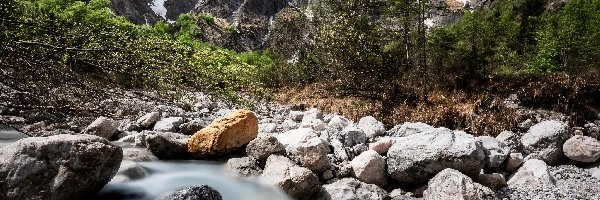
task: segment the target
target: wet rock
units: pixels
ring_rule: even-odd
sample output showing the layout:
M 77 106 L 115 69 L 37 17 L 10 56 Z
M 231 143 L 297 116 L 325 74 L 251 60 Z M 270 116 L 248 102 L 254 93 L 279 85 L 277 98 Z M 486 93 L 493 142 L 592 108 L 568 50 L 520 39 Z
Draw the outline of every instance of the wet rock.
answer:
M 386 130 L 382 122 L 377 121 L 374 117 L 370 116 L 368 116 L 360 119 L 357 125 L 358 128 L 362 130 L 365 134 L 367 138 L 373 138 L 380 135 L 384 134 Z
M 148 113 L 139 118 L 136 122 L 141 128 L 150 128 L 159 120 L 161 116 L 159 112 L 151 112 L 149 113 Z
M 177 132 L 180 125 L 183 124 L 183 118 L 181 117 L 167 117 L 169 118 L 164 118 L 157 122 L 156 123 L 154 126 L 153 130 L 155 131 L 166 132 Z
M 417 184 L 425 182 L 439 172 L 447 168 L 452 168 L 473 177 L 477 176 L 484 165 L 485 155 L 481 146 L 471 135 L 459 132 L 454 132 L 448 129 L 442 128 L 438 128 L 426 132 L 410 135 L 411 136 L 397 138 L 396 141 L 389 150 L 387 156 L 387 170 L 391 177 L 404 184 Z
M 249 157 L 244 157 L 240 158 L 232 158 L 228 160 L 225 166 L 228 171 L 235 175 L 244 177 L 261 175 L 260 174 L 262 173 L 262 169 L 258 166 L 258 161 L 253 158 Z
M 496 168 L 500 166 L 505 160 L 509 156 L 510 148 L 495 138 L 487 136 L 481 136 L 477 137 L 477 141 L 481 142 L 486 158 L 485 160 L 485 164 L 487 167 Z
M 271 155 L 267 160 L 262 176 L 263 180 L 270 184 L 279 187 L 293 198 L 303 200 L 313 199 L 311 197 L 319 191 L 319 184 L 320 186 L 319 178 L 310 170 L 306 168 L 298 166 L 288 158 L 278 155 Z
M 488 188 L 472 181 L 469 177 L 456 170 L 448 168 L 440 172 L 433 178 L 429 181 L 427 190 L 425 190 L 423 195 L 425 200 L 453 199 L 476 200 L 478 199 L 483 200 L 483 199 L 488 200 L 497 199 L 494 192 Z
M 260 137 L 253 139 L 255 140 L 250 141 L 246 148 L 246 153 L 250 156 L 258 160 L 258 161 L 265 162 L 268 157 L 272 154 L 282 153 L 286 151 L 284 145 L 279 142 L 277 138 L 272 136 L 266 137 Z
M 427 124 L 420 122 L 413 123 L 411 122 L 406 122 L 401 125 L 397 125 L 390 130 L 386 132 L 387 137 L 388 136 L 397 137 L 403 137 L 418 133 L 420 133 L 428 131 L 433 129 L 435 128 Z
M 179 127 L 179 132 L 180 132 L 187 135 L 192 135 L 199 131 L 206 126 L 206 123 L 204 121 L 197 119 L 195 120 L 193 120 L 186 123 L 181 124 Z
M 385 168 L 386 163 L 384 158 L 380 156 L 376 151 L 370 150 L 362 153 L 351 161 L 352 170 L 352 174 L 359 180 L 366 183 L 371 184 L 375 184 L 382 187 L 387 184 L 387 174 Z
M 179 159 L 188 157 L 187 150 L 187 143 L 189 136 L 178 133 L 168 133 L 158 132 L 160 133 L 153 134 L 146 136 L 146 147 L 155 155 L 160 159 Z
M 585 136 L 577 135 L 567 140 L 563 145 L 564 154 L 571 159 L 577 161 L 581 162 L 592 163 L 596 161 L 600 158 L 600 142 L 593 138 Z
M 90 197 L 100 190 L 118 171 L 122 157 L 122 151 L 120 147 L 110 144 L 106 139 L 91 135 L 57 135 L 57 136 L 34 138 L 25 138 L 0 149 L 0 199 L 85 199 Z
M 529 151 L 531 154 L 535 154 L 539 158 L 545 162 L 550 165 L 554 165 L 563 158 L 563 143 L 569 138 L 569 134 L 567 125 L 561 122 L 557 121 L 543 121 L 531 127 L 526 134 L 522 136 L 521 141 L 525 149 Z
M 111 119 L 104 117 L 99 117 L 93 122 L 84 129 L 83 133 L 85 134 L 94 135 L 102 137 L 106 139 L 110 139 L 117 131 L 119 126 L 119 123 Z
M 142 166 L 140 165 L 136 162 L 128 160 L 123 160 L 120 165 L 119 169 L 116 175 L 111 181 L 111 183 L 121 183 L 139 179 L 146 177 L 146 173 Z
M 353 178 L 344 178 L 339 180 L 332 183 L 323 185 L 321 191 L 320 198 L 318 199 L 325 200 L 382 200 L 390 198 L 387 192 L 381 188 L 376 185 L 363 183 Z
M 211 156 L 223 155 L 241 147 L 257 137 L 258 131 L 258 118 L 250 111 L 241 109 L 231 113 L 223 118 L 214 121 L 207 127 L 194 134 L 188 141 L 188 152 L 193 156 L 201 158 Z
M 159 160 L 151 151 L 145 148 L 123 148 L 123 160 L 129 160 L 139 162 L 148 162 L 155 161 Z
M 554 185 L 556 182 L 553 176 L 549 172 L 547 164 L 544 161 L 536 159 L 530 159 L 525 162 L 521 168 L 519 168 L 517 172 L 510 177 L 508 181 L 508 185 L 534 185 L 545 184 Z
M 195 185 L 197 186 L 192 186 L 172 193 L 164 196 L 164 197 L 157 198 L 157 200 L 222 200 L 222 197 L 219 192 L 212 188 L 206 185 L 200 185 L 202 186 Z

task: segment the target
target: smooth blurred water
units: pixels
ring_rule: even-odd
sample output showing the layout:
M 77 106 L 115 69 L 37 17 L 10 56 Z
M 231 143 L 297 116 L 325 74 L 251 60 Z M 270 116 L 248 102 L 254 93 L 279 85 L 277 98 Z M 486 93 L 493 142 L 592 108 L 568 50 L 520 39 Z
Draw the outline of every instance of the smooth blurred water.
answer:
M 207 185 L 218 191 L 222 196 L 224 200 L 290 200 L 280 189 L 261 183 L 255 178 L 240 178 L 232 177 L 224 171 L 222 163 L 202 161 L 158 161 L 156 162 L 142 162 L 140 163 L 145 169 L 148 175 L 146 178 L 139 180 L 118 184 L 109 184 L 104 187 L 97 196 L 96 199 L 116 199 L 139 200 L 147 200 L 166 195 L 176 190 L 195 185 Z

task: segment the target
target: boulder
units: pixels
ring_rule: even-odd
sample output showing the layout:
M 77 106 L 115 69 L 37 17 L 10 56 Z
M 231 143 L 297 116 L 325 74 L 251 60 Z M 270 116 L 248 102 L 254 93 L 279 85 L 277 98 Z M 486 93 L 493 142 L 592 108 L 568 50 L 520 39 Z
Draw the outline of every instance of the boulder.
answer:
M 343 143 L 336 139 L 332 139 L 331 141 L 331 145 L 333 148 L 333 153 L 336 161 L 341 162 L 350 160 L 349 159 L 349 157 L 344 147 Z
M 139 179 L 146 177 L 146 173 L 142 166 L 140 165 L 136 162 L 128 160 L 123 160 L 120 165 L 119 169 L 116 175 L 111 181 L 111 183 L 121 183 Z
M 277 138 L 272 136 L 267 137 L 260 137 L 256 138 L 249 142 L 246 148 L 246 152 L 249 156 L 254 158 L 261 162 L 265 162 L 268 157 L 272 154 L 281 153 L 285 152 L 285 146 L 279 142 Z
M 159 112 L 151 112 L 149 113 L 148 113 L 139 118 L 138 119 L 136 122 L 141 128 L 149 128 L 153 126 L 159 120 L 161 116 Z
M 159 160 L 151 151 L 145 148 L 123 148 L 123 160 L 129 160 L 139 162 L 146 162 L 155 161 Z
M 332 183 L 323 185 L 321 189 L 320 199 L 325 200 L 381 200 L 390 198 L 387 192 L 381 188 L 376 185 L 363 183 L 353 178 L 343 178 Z
M 333 138 L 339 140 L 343 142 L 344 146 L 348 147 L 352 147 L 358 144 L 362 144 L 366 143 L 367 138 L 365 132 L 361 129 L 354 125 L 349 125 L 340 132 L 336 133 L 333 134 Z
M 293 198 L 303 200 L 311 199 L 319 190 L 319 184 L 320 186 L 319 178 L 310 170 L 306 168 L 298 166 L 288 158 L 278 155 L 271 155 L 267 160 L 262 176 L 263 180 L 267 183 L 276 186 L 280 188 Z
M 320 119 L 308 117 L 304 117 L 300 125 L 301 128 L 310 128 L 315 130 L 316 131 L 321 131 L 326 130 L 327 126 L 327 124 L 323 121 Z
M 110 139 L 117 131 L 119 127 L 119 122 L 113 120 L 102 116 L 98 118 L 85 128 L 83 132 L 85 134 L 94 135 L 102 137 L 106 139 Z
M 188 152 L 193 156 L 201 158 L 211 156 L 217 156 L 226 154 L 241 147 L 257 137 L 258 131 L 258 118 L 250 111 L 242 109 L 233 112 L 223 118 L 214 121 L 207 127 L 194 134 L 188 141 Z
M 225 165 L 227 170 L 234 175 L 243 177 L 256 176 L 260 175 L 262 173 L 262 169 L 258 166 L 258 161 L 251 157 L 243 157 L 241 158 L 232 158 L 227 161 L 226 165 Z
M 262 123 L 260 124 L 259 125 L 259 134 L 267 135 L 271 135 L 273 133 L 277 132 L 277 124 L 275 123 Z
M 496 168 L 500 166 L 505 160 L 509 155 L 510 151 L 510 147 L 507 146 L 503 143 L 493 137 L 485 136 L 481 136 L 476 138 L 481 144 L 483 148 L 486 159 L 485 158 L 485 163 L 486 167 Z
M 508 172 L 512 172 L 516 170 L 523 164 L 524 160 L 524 158 L 522 154 L 520 153 L 511 153 L 508 157 L 503 165 L 504 165 L 504 171 Z
M 212 188 L 206 185 L 202 185 L 200 186 L 196 185 L 183 189 L 179 190 L 165 196 L 157 198 L 157 200 L 222 200 L 222 197 L 219 192 Z
M 386 137 L 382 137 L 384 138 L 380 138 L 377 142 L 371 143 L 369 145 L 369 149 L 375 151 L 381 155 L 385 155 L 388 151 L 391 146 L 395 143 L 395 139 L 394 138 Z
M 498 136 L 497 134 L 496 139 L 503 143 L 510 148 L 512 153 L 520 153 L 523 148 L 523 146 L 520 140 L 521 137 L 515 133 L 511 131 L 502 131 Z
M 472 177 L 476 177 L 484 166 L 485 155 L 481 146 L 471 135 L 460 132 L 454 132 L 445 128 L 438 128 L 424 132 L 398 138 L 389 150 L 387 154 L 387 170 L 391 177 L 404 184 L 417 184 L 424 183 L 430 178 L 439 172 L 447 168 L 453 168 Z
M 290 145 L 298 144 L 299 143 L 303 140 L 307 140 L 307 138 L 309 138 L 318 137 L 317 133 L 312 129 L 308 128 L 298 128 L 300 129 L 296 129 L 288 131 L 279 135 L 275 136 L 281 144 L 282 144 L 286 147 Z
M 440 172 L 428 182 L 428 188 L 424 192 L 423 196 L 425 200 L 438 200 L 442 199 L 465 200 L 491 200 L 496 199 L 495 192 L 484 186 L 474 182 L 467 176 L 456 170 L 448 168 Z
M 384 158 L 379 155 L 376 151 L 370 150 L 362 153 L 351 161 L 352 171 L 353 176 L 359 180 L 365 183 L 371 184 L 375 184 L 383 188 L 387 183 L 387 174 L 385 168 L 386 163 Z
M 585 136 L 577 135 L 572 137 L 566 141 L 563 145 L 563 150 L 565 155 L 571 159 L 577 161 L 581 162 L 592 163 L 596 161 L 600 158 L 600 142 L 593 138 Z
M 330 120 L 327 125 L 336 131 L 341 131 L 349 125 L 353 123 L 352 122 L 346 118 L 342 116 L 338 115 L 334 115 Z
M 203 128 L 206 127 L 207 124 L 203 121 L 199 119 L 197 119 L 181 124 L 179 127 L 179 132 L 180 132 L 187 135 L 192 135 L 194 134 Z
M 383 123 L 376 120 L 373 116 L 367 116 L 360 119 L 357 125 L 358 128 L 362 130 L 365 134 L 367 138 L 373 138 L 380 135 L 384 134 L 386 130 Z
M 495 191 L 499 190 L 499 189 L 507 186 L 507 184 L 506 180 L 503 175 L 497 173 L 494 173 L 490 174 L 479 174 L 477 178 L 477 182 Z
M 183 124 L 183 122 L 184 122 L 182 117 L 167 117 L 169 118 L 164 118 L 157 122 L 156 123 L 154 126 L 153 130 L 155 131 L 164 132 L 177 132 L 179 128 L 179 126 Z
M 556 181 L 549 171 L 548 166 L 544 161 L 536 159 L 530 159 L 525 162 L 522 167 L 518 169 L 518 171 L 511 176 L 508 181 L 508 185 L 537 185 L 542 184 L 555 185 Z
M 324 140 L 320 138 L 310 138 L 302 141 L 296 145 L 289 145 L 286 149 L 290 158 L 295 161 L 300 163 L 302 166 L 314 171 L 324 171 L 330 167 L 330 161 L 327 155 L 330 151 L 328 143 Z
M 189 136 L 178 133 L 162 132 L 157 133 L 146 136 L 146 147 L 155 155 L 160 159 L 180 159 L 188 157 L 187 148 L 187 143 Z
M 91 197 L 99 191 L 118 171 L 122 158 L 122 151 L 120 147 L 111 144 L 104 138 L 91 135 L 57 135 L 49 137 L 25 138 L 0 149 L 0 199 L 52 199 L 56 200 L 69 199 L 86 199 Z
M 524 147 L 524 149 L 535 155 L 549 165 L 554 165 L 563 158 L 563 144 L 569 137 L 568 125 L 558 121 L 543 121 L 533 126 L 529 129 L 527 133 L 522 136 L 521 141 Z
M 290 111 L 289 115 L 292 120 L 296 122 L 301 122 L 303 120 L 304 116 L 304 112 L 300 111 Z
M 387 137 L 388 136 L 397 137 L 403 137 L 418 133 L 420 133 L 434 129 L 435 128 L 427 124 L 420 122 L 415 123 L 409 122 L 405 122 L 401 125 L 397 125 L 390 130 L 386 132 Z

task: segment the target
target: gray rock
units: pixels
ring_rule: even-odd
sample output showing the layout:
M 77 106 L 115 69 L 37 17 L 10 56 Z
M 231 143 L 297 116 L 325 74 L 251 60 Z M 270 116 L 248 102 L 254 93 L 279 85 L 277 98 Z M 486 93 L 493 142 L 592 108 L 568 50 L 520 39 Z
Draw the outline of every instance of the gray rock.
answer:
M 118 128 L 118 131 L 121 132 L 141 131 L 141 129 L 138 124 L 133 123 L 129 120 L 122 120 Z
M 50 137 L 32 138 L 25 138 L 0 149 L 0 199 L 53 199 L 57 200 L 70 199 L 86 199 L 92 196 L 111 180 L 118 170 L 122 157 L 122 151 L 120 147 L 110 144 L 106 139 L 91 135 L 59 135 Z
M 258 166 L 257 162 L 258 161 L 253 158 L 249 157 L 244 157 L 240 158 L 232 158 L 228 160 L 225 166 L 228 171 L 237 176 L 247 177 L 252 176 L 257 176 L 261 174 L 262 173 L 262 169 Z
M 347 161 L 349 160 L 349 157 L 344 147 L 343 143 L 336 139 L 332 139 L 331 141 L 331 145 L 333 148 L 333 153 L 336 160 L 340 162 Z
M 323 119 L 323 115 L 322 111 L 318 110 L 320 109 L 314 108 L 310 108 L 307 112 L 306 110 L 304 117 L 307 118 L 305 117 L 316 119 Z
M 200 185 L 202 186 L 195 185 L 197 186 L 193 186 L 180 190 L 176 191 L 163 197 L 157 198 L 157 200 L 222 200 L 222 197 L 219 192 L 210 187 L 206 185 Z
M 298 129 L 294 129 L 278 135 L 274 137 L 276 137 L 280 143 L 287 147 L 287 146 L 297 144 L 301 142 L 303 140 L 314 137 L 318 137 L 317 133 L 312 129 L 308 128 L 300 128 Z
M 291 119 L 296 122 L 301 122 L 303 120 L 304 116 L 304 112 L 300 111 L 290 111 L 290 115 L 289 113 L 290 119 Z
M 123 160 L 120 165 L 119 169 L 116 175 L 111 181 L 111 183 L 121 183 L 133 180 L 135 180 L 143 178 L 146 176 L 146 173 L 142 166 L 140 165 L 136 162 L 128 160 Z M 119 176 L 122 178 L 117 178 L 117 176 Z
M 166 133 L 161 132 L 146 136 L 146 147 L 155 155 L 160 159 L 179 159 L 188 157 L 188 151 L 187 143 L 189 136 L 178 133 Z
M 593 138 L 585 136 L 575 135 L 577 136 L 572 137 L 566 141 L 563 145 L 564 154 L 571 159 L 581 162 L 591 163 L 597 161 L 600 157 L 600 142 Z
M 387 137 L 388 136 L 397 137 L 403 137 L 418 133 L 420 133 L 428 131 L 433 129 L 435 128 L 427 124 L 420 122 L 414 123 L 410 122 L 406 122 L 401 125 L 397 125 L 390 130 L 386 132 Z
M 386 130 L 382 122 L 377 121 L 374 117 L 370 116 L 367 116 L 360 119 L 357 125 L 358 128 L 362 130 L 366 135 L 367 138 L 373 138 L 380 135 L 384 134 Z
M 504 164 L 504 170 L 507 172 L 512 172 L 518 169 L 524 162 L 524 158 L 522 154 L 520 153 L 511 153 Z
M 530 159 L 525 162 L 521 168 L 514 174 L 510 177 L 508 181 L 508 185 L 534 185 L 545 184 L 554 185 L 556 182 L 553 176 L 549 172 L 547 164 L 544 161 L 536 159 Z
M 523 151 L 523 146 L 520 140 L 521 137 L 515 133 L 510 131 L 502 131 L 497 137 L 496 135 L 496 139 L 503 143 L 507 146 L 510 147 L 512 153 L 520 153 L 522 149 Z
M 530 127 L 534 125 L 534 124 L 533 120 L 529 119 L 526 120 L 518 124 L 517 127 L 523 131 L 525 131 L 529 129 Z
M 497 199 L 494 192 L 488 188 L 472 181 L 469 177 L 456 170 L 448 168 L 440 172 L 433 178 L 429 181 L 427 190 L 424 191 L 424 199 L 429 200 L 451 199 L 474 200 L 488 200 Z
M 186 123 L 181 124 L 179 127 L 179 132 L 180 132 L 187 135 L 192 135 L 208 125 L 207 122 L 197 119 L 195 120 L 193 120 Z
M 268 157 L 272 154 L 281 153 L 285 152 L 285 146 L 279 142 L 277 138 L 272 136 L 267 137 L 260 137 L 256 138 L 249 142 L 246 148 L 246 152 L 249 156 L 253 157 L 259 161 L 265 162 Z
M 348 147 L 352 147 L 358 144 L 363 144 L 367 141 L 367 137 L 363 130 L 358 128 L 354 125 L 349 125 L 340 132 L 333 134 L 334 139 L 337 139 L 343 142 L 344 146 Z
M 486 157 L 485 161 L 485 165 L 488 167 L 495 168 L 499 167 L 509 155 L 510 151 L 510 148 L 495 138 L 487 136 L 481 136 L 476 138 L 481 143 Z
M 283 131 L 287 131 L 291 130 L 299 128 L 298 127 L 298 123 L 292 120 L 288 119 L 287 119 L 282 122 L 281 127 Z
M 351 161 L 352 170 L 352 174 L 359 180 L 366 183 L 371 184 L 375 184 L 383 188 L 387 183 L 387 174 L 385 168 L 386 163 L 384 158 L 379 155 L 376 151 L 370 150 L 362 153 Z
M 503 175 L 497 173 L 493 173 L 491 174 L 482 174 L 478 175 L 477 180 L 477 182 L 495 191 L 499 190 L 499 189 L 507 186 L 507 184 L 506 180 Z
M 344 178 L 329 184 L 326 184 L 322 186 L 319 199 L 324 200 L 382 200 L 390 198 L 387 192 L 381 188 L 376 185 L 372 184 L 366 184 L 359 181 L 353 178 Z
M 339 115 L 334 115 L 328 123 L 328 126 L 337 131 L 341 131 L 342 130 L 352 123 L 351 121 L 344 117 Z
M 300 125 L 301 128 L 310 128 L 315 130 L 316 131 L 321 131 L 326 130 L 327 126 L 321 119 L 319 119 L 308 117 L 304 117 Z
M 484 165 L 485 155 L 481 146 L 471 135 L 459 132 L 454 132 L 448 129 L 442 128 L 438 128 L 429 131 L 398 138 L 389 150 L 387 156 L 387 170 L 391 177 L 404 184 L 417 184 L 425 182 L 439 172 L 447 168 L 453 168 L 466 174 L 473 177 L 477 176 Z
M 153 130 L 155 131 L 168 132 L 177 132 L 180 125 L 183 124 L 183 118 L 179 117 L 167 117 L 169 118 L 164 118 L 157 122 L 156 123 L 154 126 Z
M 330 152 L 329 145 L 325 140 L 318 138 L 311 138 L 307 140 L 304 140 L 297 145 L 290 145 L 287 152 L 293 160 L 299 162 L 302 166 L 314 171 L 323 171 L 330 168 L 330 161 L 327 155 Z
M 155 161 L 159 160 L 151 151 L 145 148 L 123 148 L 123 160 L 129 160 L 139 162 L 146 162 Z
M 310 170 L 306 168 L 298 166 L 286 157 L 278 155 L 271 155 L 267 160 L 262 176 L 263 180 L 267 183 L 276 186 L 280 188 L 293 198 L 303 200 L 313 199 L 311 197 L 319 191 L 319 184 L 320 186 L 319 178 Z
M 523 145 L 525 150 L 527 150 L 532 154 L 534 154 L 549 165 L 554 165 L 563 158 L 563 143 L 569 138 L 569 134 L 567 125 L 561 122 L 557 121 L 543 121 L 531 127 L 526 134 L 522 136 L 521 141 Z
M 259 133 L 266 134 L 271 134 L 277 132 L 277 124 L 275 123 L 263 123 L 259 124 Z
M 102 137 L 106 139 L 110 139 L 117 131 L 119 126 L 119 123 L 111 119 L 104 117 L 99 117 L 93 122 L 84 129 L 83 133 L 85 134 L 94 135 Z
M 141 128 L 149 128 L 153 126 L 159 120 L 161 116 L 159 112 L 152 112 L 148 113 L 139 118 L 136 122 Z
M 369 144 L 369 149 L 375 151 L 381 155 L 385 155 L 388 151 L 391 146 L 395 143 L 395 138 L 385 137 L 381 138 L 376 142 L 372 143 Z

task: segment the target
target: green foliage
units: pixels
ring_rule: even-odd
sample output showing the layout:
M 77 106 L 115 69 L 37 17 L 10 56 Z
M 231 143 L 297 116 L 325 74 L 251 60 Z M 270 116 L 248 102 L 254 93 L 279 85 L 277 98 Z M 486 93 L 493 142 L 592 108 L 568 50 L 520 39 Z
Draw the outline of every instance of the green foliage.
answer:
M 199 19 L 205 22 L 210 24 L 214 23 L 215 19 L 214 18 L 210 13 L 206 13 L 202 12 L 200 13 L 198 13 L 198 15 Z

